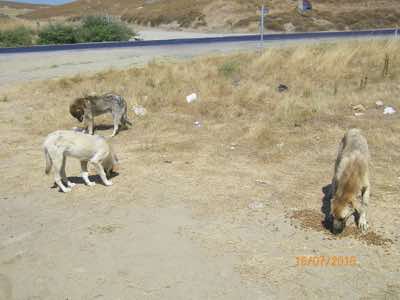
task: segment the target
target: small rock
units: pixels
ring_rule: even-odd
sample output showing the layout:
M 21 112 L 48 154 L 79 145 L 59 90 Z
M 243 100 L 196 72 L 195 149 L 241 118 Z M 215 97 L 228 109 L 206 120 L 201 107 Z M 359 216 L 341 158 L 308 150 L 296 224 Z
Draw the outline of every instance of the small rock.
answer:
M 357 117 L 362 116 L 365 114 L 363 113 L 355 112 L 354 115 L 355 116 Z
M 251 209 L 262 209 L 264 206 L 264 204 L 260 202 L 256 201 L 251 203 L 250 203 L 248 207 Z
M 285 23 L 283 26 L 285 31 L 288 32 L 293 32 L 297 29 L 296 28 L 290 21 L 289 23 Z
M 284 85 L 285 84 L 280 84 L 278 87 L 278 91 L 280 92 L 284 92 L 289 90 L 288 86 Z
M 281 149 L 282 147 L 283 149 L 284 143 L 280 143 L 276 145 L 277 147 Z
M 362 104 L 360 104 L 352 106 L 353 111 L 357 113 L 363 113 L 367 110 L 366 109 Z
M 383 101 L 376 101 L 375 104 L 377 109 L 383 107 L 384 104 Z
M 271 184 L 269 182 L 262 180 L 257 180 L 255 181 L 257 184 L 261 184 L 266 185 Z
M 199 128 L 203 126 L 202 125 L 200 121 L 196 121 L 193 123 L 195 127 Z

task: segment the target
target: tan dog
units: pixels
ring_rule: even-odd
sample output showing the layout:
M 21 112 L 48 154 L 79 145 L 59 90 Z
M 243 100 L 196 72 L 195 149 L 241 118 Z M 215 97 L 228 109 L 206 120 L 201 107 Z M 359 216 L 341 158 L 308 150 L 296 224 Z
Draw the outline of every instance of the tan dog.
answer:
M 48 175 L 53 165 L 55 172 L 55 182 L 63 192 L 70 192 L 72 187 L 76 185 L 70 182 L 67 177 L 65 172 L 66 158 L 71 157 L 78 158 L 81 162 L 82 177 L 87 186 L 92 186 L 96 183 L 89 181 L 87 166 L 89 161 L 94 165 L 104 184 L 107 186 L 113 185 L 111 181 L 106 178 L 106 172 L 108 176 L 115 170 L 118 160 L 111 147 L 103 137 L 96 135 L 91 135 L 73 131 L 63 131 L 59 130 L 48 135 L 43 145 L 45 155 L 46 163 L 45 173 Z M 67 185 L 66 187 L 62 181 Z
M 357 212 L 359 216 L 358 221 L 358 226 L 362 231 L 366 231 L 368 227 L 367 222 L 367 211 L 370 192 L 369 173 L 368 169 L 369 161 L 369 154 L 368 145 L 366 140 L 358 129 L 350 129 L 345 135 L 341 141 L 335 166 L 335 172 L 332 184 L 332 193 L 333 199 L 331 203 L 331 214 L 333 223 L 332 232 L 337 233 L 342 232 L 349 217 Z

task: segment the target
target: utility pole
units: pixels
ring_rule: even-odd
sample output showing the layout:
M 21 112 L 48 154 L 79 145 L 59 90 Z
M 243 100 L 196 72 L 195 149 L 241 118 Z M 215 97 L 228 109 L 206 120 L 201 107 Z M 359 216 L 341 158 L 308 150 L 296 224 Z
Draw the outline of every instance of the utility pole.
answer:
M 266 5 L 262 5 L 261 8 L 260 25 L 260 44 L 261 48 L 263 47 L 264 37 L 264 30 L 265 16 L 267 15 L 268 11 L 268 9 L 264 6 Z
M 261 14 L 260 31 L 260 38 L 261 46 L 263 45 L 264 35 L 264 15 L 265 7 L 266 6 L 262 5 L 261 10 Z

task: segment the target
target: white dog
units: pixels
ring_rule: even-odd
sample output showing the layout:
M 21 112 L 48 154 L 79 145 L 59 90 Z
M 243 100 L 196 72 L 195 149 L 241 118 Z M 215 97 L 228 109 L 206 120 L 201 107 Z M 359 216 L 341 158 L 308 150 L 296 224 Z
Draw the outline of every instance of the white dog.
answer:
M 335 165 L 335 172 L 332 184 L 332 192 L 333 200 L 331 204 L 331 213 L 333 220 L 333 233 L 340 233 L 345 227 L 347 219 L 355 212 L 359 213 L 358 226 L 362 231 L 366 231 L 368 227 L 367 222 L 367 212 L 370 192 L 369 173 L 368 169 L 369 161 L 369 153 L 367 141 L 359 129 L 350 129 L 345 135 L 342 140 L 339 147 L 338 156 Z
M 55 172 L 55 182 L 63 192 L 70 192 L 72 187 L 76 184 L 70 182 L 67 177 L 65 171 L 66 159 L 68 156 L 78 158 L 81 162 L 82 177 L 87 186 L 92 186 L 96 183 L 89 181 L 87 165 L 90 161 L 95 167 L 103 182 L 107 186 L 113 185 L 111 181 L 107 179 L 106 174 L 109 175 L 115 170 L 118 160 L 111 147 L 103 137 L 96 135 L 91 135 L 73 131 L 65 131 L 59 130 L 48 135 L 43 145 L 45 155 L 46 163 L 45 173 L 48 175 L 53 165 Z M 67 186 L 63 185 L 63 180 Z

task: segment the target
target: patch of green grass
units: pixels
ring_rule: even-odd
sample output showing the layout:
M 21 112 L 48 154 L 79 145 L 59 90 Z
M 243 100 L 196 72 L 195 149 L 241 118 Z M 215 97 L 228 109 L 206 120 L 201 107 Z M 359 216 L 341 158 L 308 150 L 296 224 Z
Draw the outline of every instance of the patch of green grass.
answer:
M 218 68 L 218 73 L 222 75 L 227 78 L 229 78 L 233 76 L 235 74 L 239 73 L 240 69 L 240 65 L 239 62 L 235 61 L 228 61 L 226 62 L 225 62 L 221 65 Z
M 0 29 L 0 47 L 9 47 L 28 46 L 32 45 L 32 38 L 33 34 L 32 30 L 29 29 L 23 26 L 21 26 L 14 29 L 5 30 L 1 31 Z

